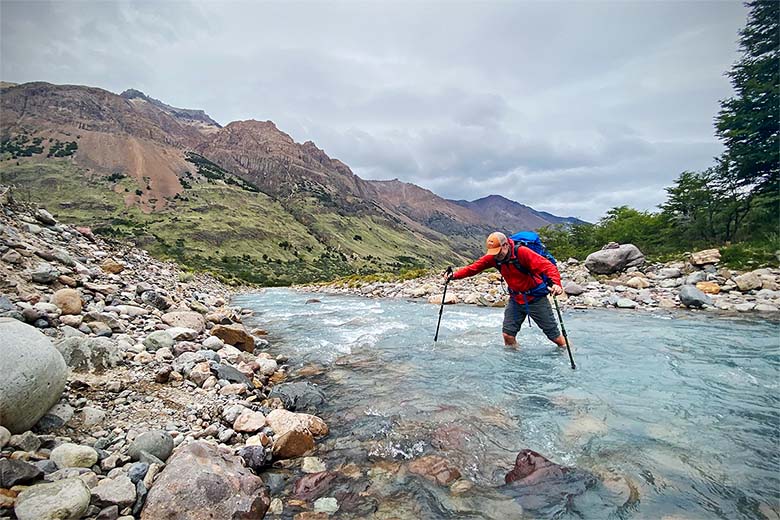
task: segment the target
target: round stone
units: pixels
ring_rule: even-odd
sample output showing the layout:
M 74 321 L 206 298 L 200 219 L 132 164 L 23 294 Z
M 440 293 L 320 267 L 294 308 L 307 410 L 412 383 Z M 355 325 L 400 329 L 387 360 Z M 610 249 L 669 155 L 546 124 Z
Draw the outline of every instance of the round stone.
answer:
M 137 460 L 141 458 L 142 452 L 145 452 L 164 462 L 171 455 L 173 448 L 173 439 L 167 432 L 160 430 L 153 430 L 139 435 L 132 443 L 129 448 L 128 453 L 132 459 Z
M 49 483 L 38 484 L 24 490 L 18 495 L 15 505 L 14 512 L 19 520 L 76 520 L 85 515 L 89 506 L 91 496 L 89 488 L 80 478 L 69 478 Z
M 98 458 L 98 454 L 93 448 L 70 443 L 66 443 L 57 447 L 51 452 L 50 459 L 55 462 L 60 469 L 73 467 L 78 468 L 88 468 L 96 464 Z

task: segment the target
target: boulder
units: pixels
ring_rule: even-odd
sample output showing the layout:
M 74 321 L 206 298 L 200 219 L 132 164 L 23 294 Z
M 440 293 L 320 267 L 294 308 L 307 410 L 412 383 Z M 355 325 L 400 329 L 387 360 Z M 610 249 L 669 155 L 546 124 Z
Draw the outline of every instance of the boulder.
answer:
M 707 281 L 703 281 L 695 284 L 697 289 L 701 290 L 704 294 L 719 294 L 721 289 L 719 285 L 715 282 Z
M 160 430 L 153 430 L 140 435 L 129 445 L 128 454 L 133 460 L 137 460 L 141 459 L 143 453 L 147 453 L 164 462 L 169 458 L 172 452 L 174 443 L 172 438 L 167 432 Z
M 611 274 L 619 272 L 631 267 L 638 267 L 644 264 L 645 258 L 641 251 L 633 244 L 622 244 L 617 247 L 600 250 L 590 254 L 585 261 L 585 266 L 589 272 L 596 274 Z
M 309 432 L 292 430 L 284 434 L 275 438 L 273 446 L 273 456 L 278 459 L 285 459 L 296 458 L 302 456 L 314 448 L 315 445 L 313 437 Z
M 43 475 L 42 470 L 35 466 L 26 462 L 19 460 L 2 458 L 0 461 L 0 488 L 10 488 L 18 484 L 27 484 L 37 479 Z
M 578 284 L 572 281 L 568 281 L 564 286 L 564 290 L 568 296 L 576 296 L 580 295 L 585 292 L 584 288 Z
M 229 325 L 215 325 L 211 330 L 211 335 L 218 337 L 225 343 L 231 345 L 248 352 L 254 351 L 255 341 L 252 335 L 247 332 L 243 325 L 237 324 L 233 324 Z
M 263 518 L 270 504 L 270 495 L 262 480 L 243 466 L 241 459 L 215 446 L 202 441 L 197 441 L 182 448 L 172 457 L 151 488 L 140 516 L 141 520 L 175 519 L 184 520 L 239 519 Z
M 162 321 L 172 327 L 178 327 L 192 329 L 200 333 L 205 329 L 205 321 L 203 317 L 200 313 L 192 311 L 176 311 L 167 313 L 162 316 Z
M 116 365 L 122 359 L 122 355 L 116 344 L 109 339 L 102 337 L 70 337 L 59 341 L 55 345 L 69 367 L 78 372 L 101 372 Z M 97 325 L 102 322 L 92 322 Z
M 82 313 L 82 300 L 78 290 L 66 288 L 57 291 L 52 295 L 51 303 L 57 306 L 63 315 L 76 315 Z
M 77 520 L 86 514 L 91 499 L 90 490 L 82 479 L 76 477 L 64 479 L 50 483 L 43 483 L 35 485 L 23 490 L 17 497 L 14 509 L 15 514 L 19 520 Z
M 718 249 L 708 249 L 692 253 L 690 260 L 690 263 L 695 266 L 701 266 L 709 264 L 715 264 L 719 262 L 721 257 L 720 253 Z
M 756 274 L 752 272 L 748 272 L 738 276 L 733 279 L 740 291 L 745 292 L 755 289 L 762 289 L 762 281 L 760 277 Z
M 687 307 L 692 308 L 700 308 L 706 305 L 713 305 L 712 300 L 706 294 L 696 287 L 691 285 L 686 285 L 680 290 L 679 297 L 681 303 Z
M 33 327 L 11 318 L 0 318 L 0 375 L 0 423 L 12 433 L 20 433 L 29 429 L 59 400 L 68 376 L 68 370 L 65 360 L 46 336 Z
M 98 462 L 98 455 L 94 448 L 88 446 L 84 446 L 71 443 L 66 443 L 54 448 L 51 453 L 50 458 L 60 469 L 67 468 L 89 468 Z
M 442 298 L 444 297 L 444 304 L 447 305 L 460 303 L 459 302 L 457 295 L 450 291 L 445 295 L 443 296 L 443 293 L 430 295 L 427 302 L 431 304 L 442 305 Z
M 574 468 L 564 467 L 550 461 L 538 453 L 528 449 L 524 449 L 517 456 L 514 468 L 505 475 L 505 482 L 504 491 L 520 503 L 524 510 L 544 512 L 545 517 L 562 517 L 572 506 L 572 501 L 598 483 L 597 479 L 590 473 Z
M 284 404 L 286 409 L 293 411 L 314 412 L 326 401 L 323 392 L 314 384 L 307 382 L 295 382 L 293 383 L 285 383 L 274 386 L 269 394 L 269 399 L 275 397 L 281 399 Z
M 327 424 L 320 418 L 313 415 L 302 413 L 296 413 L 281 409 L 273 409 L 266 417 L 266 422 L 273 430 L 277 436 L 283 435 L 290 431 L 308 432 L 314 436 L 319 436 L 326 435 L 329 430 Z

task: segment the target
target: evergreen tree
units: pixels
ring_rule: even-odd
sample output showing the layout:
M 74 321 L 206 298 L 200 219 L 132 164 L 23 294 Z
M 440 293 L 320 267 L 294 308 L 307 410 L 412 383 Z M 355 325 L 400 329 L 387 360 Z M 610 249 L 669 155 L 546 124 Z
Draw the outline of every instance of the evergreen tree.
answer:
M 734 96 L 721 102 L 721 110 L 716 118 L 716 135 L 723 140 L 726 147 L 726 158 L 734 169 L 734 174 L 739 183 L 755 193 L 767 193 L 776 200 L 779 187 L 778 177 L 780 153 L 779 123 L 780 99 L 779 73 L 780 61 L 780 3 L 776 0 L 755 0 L 746 4 L 750 10 L 746 26 L 740 33 L 740 45 L 743 55 L 728 74 L 735 92 Z

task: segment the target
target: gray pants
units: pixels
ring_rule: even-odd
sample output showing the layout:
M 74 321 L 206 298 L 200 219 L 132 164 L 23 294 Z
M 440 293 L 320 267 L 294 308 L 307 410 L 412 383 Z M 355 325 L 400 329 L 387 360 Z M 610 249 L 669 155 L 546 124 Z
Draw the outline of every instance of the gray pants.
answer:
M 515 337 L 519 331 L 528 313 L 533 320 L 543 331 L 551 341 L 561 335 L 550 303 L 547 297 L 538 298 L 529 303 L 527 307 L 525 304 L 518 304 L 511 296 L 505 309 L 502 333 Z

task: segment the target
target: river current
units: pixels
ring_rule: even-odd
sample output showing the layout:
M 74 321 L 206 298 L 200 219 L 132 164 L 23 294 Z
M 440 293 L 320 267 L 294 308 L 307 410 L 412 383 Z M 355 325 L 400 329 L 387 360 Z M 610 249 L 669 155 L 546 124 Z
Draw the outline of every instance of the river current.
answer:
M 720 318 L 704 313 L 673 314 L 564 309 L 564 319 L 578 369 L 571 370 L 567 355 L 547 340 L 538 327 L 525 325 L 518 336 L 519 350 L 503 347 L 500 331 L 503 309 L 459 305 L 445 307 L 438 342 L 433 342 L 439 307 L 421 302 L 307 294 L 280 288 L 236 297 L 235 303 L 256 311 L 245 324 L 270 330 L 271 352 L 289 356 L 293 381 L 297 370 L 307 366 L 306 380 L 318 383 L 328 400 L 316 413 L 332 427 L 316 453 L 335 476 L 330 489 L 323 487 L 321 497 L 340 496 L 337 518 L 504 518 L 729 519 L 780 519 L 780 325 L 759 319 Z M 504 485 L 504 477 L 521 449 L 531 449 L 558 464 L 576 469 L 576 482 L 552 482 L 525 489 Z M 408 472 L 409 462 L 430 455 L 442 456 L 463 475 L 455 485 L 434 482 Z

